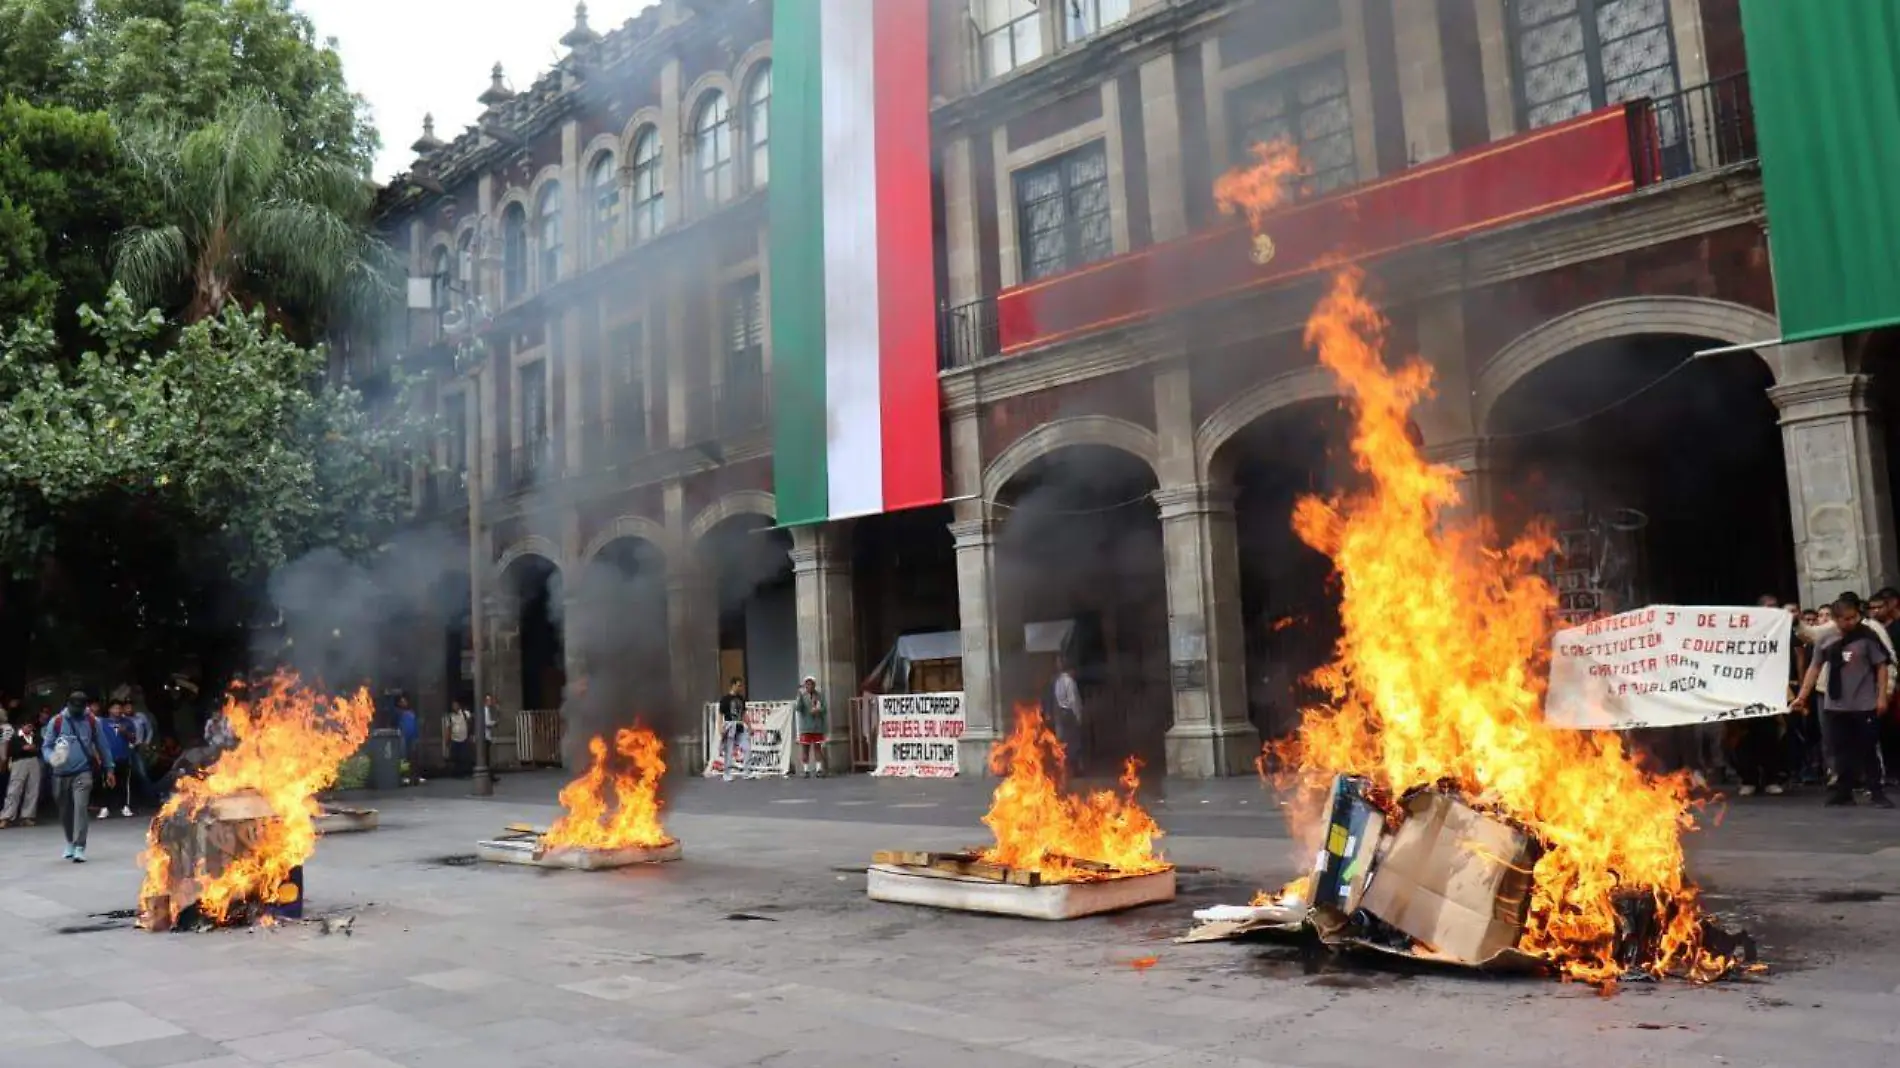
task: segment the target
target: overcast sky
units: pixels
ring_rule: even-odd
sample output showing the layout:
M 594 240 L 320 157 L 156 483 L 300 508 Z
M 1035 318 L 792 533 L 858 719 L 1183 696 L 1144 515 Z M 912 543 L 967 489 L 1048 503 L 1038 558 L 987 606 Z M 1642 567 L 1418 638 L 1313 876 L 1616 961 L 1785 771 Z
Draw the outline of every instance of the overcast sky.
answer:
M 564 53 L 558 41 L 573 24 L 574 4 L 566 0 L 295 0 L 295 5 L 313 20 L 320 38 L 335 37 L 351 88 L 368 99 L 383 142 L 374 177 L 384 181 L 414 162 L 410 146 L 420 135 L 424 113 L 433 113 L 439 138 L 450 141 L 477 118 L 482 108 L 476 99 L 488 86 L 491 66 L 501 61 L 512 88 L 524 91 L 540 73 L 553 66 Z M 589 0 L 589 23 L 598 32 L 607 32 L 649 5 L 653 0 Z

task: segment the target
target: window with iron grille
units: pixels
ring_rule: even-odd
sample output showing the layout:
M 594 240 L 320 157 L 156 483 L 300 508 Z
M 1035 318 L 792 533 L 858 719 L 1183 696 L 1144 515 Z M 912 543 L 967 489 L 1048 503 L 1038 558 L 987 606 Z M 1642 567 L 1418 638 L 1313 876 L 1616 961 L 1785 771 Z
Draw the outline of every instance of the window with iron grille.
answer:
M 1667 0 L 1511 0 L 1507 7 L 1520 115 L 1528 129 L 1550 125 L 1608 105 L 1646 98 L 1667 98 L 1680 89 Z
M 1105 148 L 1099 141 L 1050 160 L 1015 172 L 1014 179 L 1023 279 L 1027 281 L 1038 279 L 1114 255 Z
M 547 451 L 549 436 L 549 424 L 547 366 L 543 359 L 521 366 L 518 373 L 521 420 L 521 445 L 525 461 L 533 468 L 538 468 Z
M 594 262 L 599 263 L 611 258 L 618 247 L 620 212 L 620 188 L 615 156 L 610 150 L 597 156 L 590 172 L 590 183 L 593 199 L 591 226 L 594 250 Z
M 561 277 L 561 263 L 564 240 L 562 212 L 562 190 L 559 182 L 548 182 L 540 195 L 537 214 L 540 248 L 540 274 L 539 285 L 544 288 L 553 285 Z
M 708 94 L 699 108 L 694 125 L 695 137 L 694 160 L 700 179 L 699 191 L 700 207 L 709 208 L 730 199 L 734 192 L 733 171 L 733 146 L 729 103 L 725 94 L 716 90 Z
M 1070 43 L 1080 41 L 1099 32 L 1103 29 L 1127 18 L 1130 12 L 1130 0 L 1060 0 L 1061 6 L 1060 16 L 1064 31 L 1064 41 Z
M 772 70 L 769 61 L 761 64 L 752 77 L 748 87 L 746 129 L 748 151 L 748 179 L 753 189 L 765 186 L 769 179 L 769 119 L 772 84 Z
M 503 215 L 503 281 L 504 298 L 509 304 L 526 296 L 528 265 L 528 242 L 526 213 L 519 203 L 510 205 Z
M 982 73 L 985 78 L 997 77 L 1040 57 L 1044 51 L 1042 13 L 1036 0 L 970 0 L 970 17 L 980 59 Z
M 1237 165 L 1247 159 L 1254 145 L 1282 140 L 1294 146 L 1310 175 L 1301 186 L 1303 195 L 1319 195 L 1358 180 L 1352 115 L 1344 57 L 1338 54 L 1276 74 L 1230 93 L 1228 100 L 1229 121 L 1232 132 L 1232 159 Z
M 662 174 L 662 141 L 657 128 L 649 126 L 636 135 L 632 160 L 632 209 L 635 241 L 646 241 L 658 234 L 664 225 L 664 188 Z
M 763 377 L 763 347 L 764 327 L 759 276 L 754 275 L 728 285 L 725 296 L 725 328 L 727 342 L 724 367 L 724 381 L 730 384 L 759 379 Z
M 633 446 L 644 445 L 647 435 L 646 425 L 648 404 L 646 381 L 647 361 L 644 324 L 635 322 L 616 329 L 610 339 L 610 351 L 615 371 L 612 381 L 612 435 L 617 442 Z

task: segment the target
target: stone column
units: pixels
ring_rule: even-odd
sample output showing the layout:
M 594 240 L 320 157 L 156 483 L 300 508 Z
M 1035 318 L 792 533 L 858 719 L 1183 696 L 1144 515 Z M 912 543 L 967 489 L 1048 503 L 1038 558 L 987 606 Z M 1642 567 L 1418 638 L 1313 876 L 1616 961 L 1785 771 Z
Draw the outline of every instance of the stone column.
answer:
M 1004 684 L 1004 659 L 1021 652 L 1024 627 L 1000 606 L 995 587 L 997 520 L 988 516 L 958 520 L 950 524 L 955 550 L 959 593 L 965 726 L 959 749 L 959 774 L 975 776 L 987 775 L 990 750 L 1008 726 L 1009 696 Z
M 855 656 L 856 636 L 849 531 L 845 522 L 794 527 L 790 556 L 794 573 L 799 674 L 813 676 L 828 708 L 826 766 L 831 773 L 851 771 L 850 730 L 850 699 L 855 696 L 859 679 Z
M 672 684 L 677 708 L 673 736 L 667 741 L 677 759 L 668 762 L 685 774 L 699 774 L 705 767 L 704 706 L 724 692 L 724 680 L 717 677 L 717 619 L 716 586 L 695 560 L 671 561 L 667 581 L 667 610 Z
M 946 241 L 948 300 L 954 307 L 981 297 L 980 242 L 975 165 L 971 142 L 967 136 L 959 136 L 947 142 L 943 151 L 943 189 Z
M 1513 88 L 1514 74 L 1511 59 L 1511 44 L 1504 5 L 1486 0 L 1459 0 L 1474 5 L 1485 91 L 1489 136 L 1493 141 L 1500 140 L 1517 132 L 1517 116 Z
M 1188 229 L 1179 99 L 1176 90 L 1176 71 L 1173 53 L 1164 53 L 1142 64 L 1138 72 L 1141 95 L 1143 146 L 1146 161 L 1148 206 L 1152 240 L 1161 242 L 1184 236 Z
M 1174 720 L 1165 740 L 1169 775 L 1198 778 L 1251 773 L 1262 743 L 1249 719 L 1245 681 L 1245 656 L 1236 527 L 1232 493 L 1224 486 L 1189 484 L 1163 487 L 1155 492 L 1162 525 L 1167 583 Z
M 1778 385 L 1768 391 L 1781 416 L 1801 604 L 1821 604 L 1849 589 L 1865 595 L 1896 581 L 1896 538 L 1882 426 L 1869 396 L 1869 378 L 1859 374 L 1841 374 Z M 1811 345 L 1839 346 L 1838 339 Z
M 1414 165 L 1435 160 L 1451 153 L 1449 104 L 1436 3 L 1400 2 L 1392 7 L 1402 118 L 1408 158 Z
M 517 599 L 505 591 L 493 590 L 485 597 L 481 610 L 485 613 L 484 634 L 487 648 L 483 654 L 486 659 L 485 677 L 487 688 L 496 698 L 495 738 L 490 753 L 490 767 L 512 767 L 518 763 L 515 713 L 521 710 L 524 696 L 522 690 L 519 607 Z M 482 695 L 478 694 L 475 699 L 479 710 Z

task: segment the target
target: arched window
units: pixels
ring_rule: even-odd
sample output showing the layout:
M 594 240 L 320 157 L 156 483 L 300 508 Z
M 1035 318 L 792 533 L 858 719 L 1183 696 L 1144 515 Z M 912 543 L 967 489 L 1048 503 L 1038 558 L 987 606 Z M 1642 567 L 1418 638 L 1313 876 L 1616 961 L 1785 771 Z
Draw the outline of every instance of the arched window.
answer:
M 451 287 L 454 281 L 453 263 L 450 251 L 446 246 L 437 246 L 433 254 L 430 274 L 432 307 L 440 322 L 441 317 L 452 307 L 454 299 Z
M 461 286 L 464 299 L 472 300 L 479 296 L 479 268 L 475 246 L 475 229 L 464 230 L 458 240 L 454 268 L 454 277 Z
M 526 296 L 529 251 L 526 212 L 518 202 L 510 205 L 504 212 L 502 222 L 503 295 L 504 303 L 511 304 Z
M 771 65 L 768 61 L 760 64 L 747 87 L 746 108 L 747 163 L 749 180 L 753 188 L 763 187 L 769 181 L 769 108 L 772 88 Z
M 553 284 L 560 279 L 561 257 L 564 241 L 561 201 L 562 190 L 559 182 L 551 181 L 542 189 L 537 206 L 537 223 L 540 253 L 540 268 L 539 285 L 544 288 Z
M 636 135 L 632 155 L 632 212 L 635 241 L 643 241 L 658 235 L 664 224 L 664 187 L 662 169 L 662 141 L 657 127 L 647 126 Z
M 699 177 L 699 196 L 702 207 L 710 207 L 730 199 L 734 191 L 733 170 L 733 149 L 729 103 L 725 93 L 715 90 L 707 94 L 699 108 L 694 122 L 695 142 L 695 163 Z
M 592 196 L 592 210 L 591 225 L 594 263 L 603 262 L 612 257 L 618 246 L 620 211 L 620 191 L 615 156 L 611 151 L 599 153 L 590 170 L 589 186 Z

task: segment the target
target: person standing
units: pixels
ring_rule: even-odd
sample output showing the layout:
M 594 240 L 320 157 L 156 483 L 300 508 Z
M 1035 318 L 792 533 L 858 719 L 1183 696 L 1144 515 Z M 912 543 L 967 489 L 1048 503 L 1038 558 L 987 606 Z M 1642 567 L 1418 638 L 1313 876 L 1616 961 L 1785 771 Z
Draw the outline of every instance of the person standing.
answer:
M 420 773 L 419 720 L 407 694 L 398 694 L 394 700 L 395 726 L 402 738 L 403 762 L 408 766 L 408 774 L 404 781 L 404 785 L 416 785 L 425 782 Z
M 805 778 L 824 777 L 824 749 L 827 732 L 827 711 L 823 697 L 818 693 L 816 678 L 808 675 L 802 681 L 794 706 L 794 714 L 802 773 Z
M 66 707 L 49 722 L 42 748 L 42 755 L 53 775 L 55 800 L 66 841 L 64 859 L 84 863 L 90 812 L 88 808 L 96 777 L 102 773 L 107 790 L 116 786 L 116 774 L 104 727 L 89 708 L 85 693 L 73 692 Z
M 1817 644 L 1815 658 L 1795 699 L 1796 707 L 1805 706 L 1823 672 L 1827 675 L 1824 710 L 1838 763 L 1839 780 L 1825 803 L 1830 806 L 1854 805 L 1856 787 L 1868 788 L 1874 806 L 1893 809 L 1879 777 L 1877 762 L 1877 716 L 1889 693 L 1893 657 L 1885 643 L 1862 621 L 1862 603 L 1853 594 L 1844 594 L 1833 606 L 1839 632 Z
M 458 777 L 469 777 L 472 773 L 473 764 L 472 753 L 472 718 L 470 712 L 459 700 L 452 700 L 448 714 L 444 717 L 443 738 L 453 772 Z
M 36 824 L 42 786 L 40 732 L 32 716 L 27 715 L 17 719 L 6 742 L 6 755 L 10 772 L 5 797 L 4 807 L 0 807 L 0 829 L 10 826 L 16 821 L 25 827 Z
M 720 728 L 720 753 L 725 781 L 730 782 L 734 778 L 735 767 L 742 767 L 749 751 L 745 713 L 745 684 L 742 678 L 735 676 L 730 680 L 728 692 L 717 702 Z
M 1796 633 L 1812 646 L 1810 670 L 1819 665 L 1820 714 L 1815 717 L 1819 729 L 1823 767 L 1823 779 L 1831 788 L 1836 784 L 1839 774 L 1839 741 L 1835 734 L 1836 720 L 1827 715 L 1827 694 L 1831 691 L 1829 667 L 1820 656 L 1821 647 L 1840 633 L 1842 624 L 1838 616 L 1838 607 L 1841 602 L 1850 602 L 1864 610 L 1863 603 L 1858 595 L 1850 591 L 1842 594 L 1835 604 L 1820 607 L 1813 626 L 1803 625 Z M 1882 623 L 1863 614 L 1857 614 L 1858 625 L 1871 631 L 1883 646 L 1890 661 L 1900 660 L 1899 655 L 1887 630 Z M 1883 707 L 1891 697 L 1893 689 L 1891 676 L 1881 697 Z
M 1064 657 L 1058 655 L 1056 662 L 1056 673 L 1052 683 L 1052 700 L 1055 711 L 1057 736 L 1064 750 L 1065 766 L 1071 775 L 1082 776 L 1084 764 L 1084 744 L 1082 710 L 1078 684 Z
M 133 813 L 130 803 L 133 777 L 129 769 L 133 756 L 131 729 L 127 716 L 128 704 L 116 699 L 107 706 L 107 717 L 103 723 L 108 748 L 115 764 L 128 769 L 128 774 L 123 778 L 124 794 L 122 813 L 124 817 L 131 817 Z M 106 796 L 96 816 L 101 821 L 111 816 L 110 796 Z

